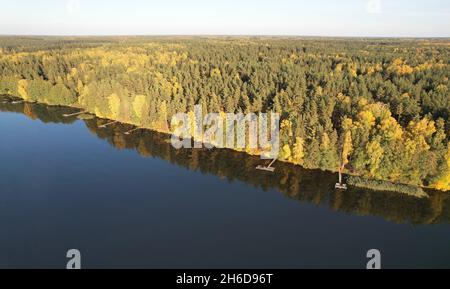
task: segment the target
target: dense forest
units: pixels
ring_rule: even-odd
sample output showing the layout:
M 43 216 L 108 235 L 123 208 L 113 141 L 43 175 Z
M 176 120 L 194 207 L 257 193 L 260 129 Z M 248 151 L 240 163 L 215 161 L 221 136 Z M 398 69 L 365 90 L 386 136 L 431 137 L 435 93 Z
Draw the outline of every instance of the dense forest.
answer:
M 0 37 L 0 94 L 18 96 L 27 101 L 81 108 L 100 117 L 168 133 L 171 131 L 170 120 L 175 113 L 193 111 L 194 105 L 201 104 L 204 112 L 277 112 L 281 114 L 281 148 L 280 159 L 304 167 L 335 171 L 342 165 L 347 173 L 373 179 L 450 190 L 450 103 L 449 84 L 450 40 L 446 39 L 335 39 L 256 37 L 106 37 L 102 38 L 14 37 Z M 258 151 L 246 151 L 254 155 Z

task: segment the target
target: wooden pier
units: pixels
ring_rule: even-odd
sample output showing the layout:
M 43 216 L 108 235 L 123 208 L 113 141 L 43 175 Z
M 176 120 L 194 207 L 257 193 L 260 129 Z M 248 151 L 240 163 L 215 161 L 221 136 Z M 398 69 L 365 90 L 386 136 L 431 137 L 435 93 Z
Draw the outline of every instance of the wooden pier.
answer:
M 86 113 L 85 111 L 83 111 L 79 112 L 70 114 L 63 114 L 63 117 L 69 117 L 76 116 Z
M 260 165 L 255 168 L 258 170 L 266 171 L 270 172 L 274 172 L 275 170 L 275 168 L 271 166 L 278 160 L 276 159 L 275 159 L 266 167 L 267 166 L 262 166 Z
M 106 127 L 117 123 L 120 121 L 112 121 L 103 125 L 99 126 L 99 128 L 106 128 Z
M 335 188 L 336 189 L 343 190 L 347 190 L 347 185 L 343 183 L 343 178 L 342 174 L 343 168 L 340 168 L 339 171 L 339 183 L 336 183 Z
M 124 132 L 125 135 L 129 135 L 135 131 L 143 129 L 144 128 L 140 128 L 139 127 L 132 129 L 126 132 Z

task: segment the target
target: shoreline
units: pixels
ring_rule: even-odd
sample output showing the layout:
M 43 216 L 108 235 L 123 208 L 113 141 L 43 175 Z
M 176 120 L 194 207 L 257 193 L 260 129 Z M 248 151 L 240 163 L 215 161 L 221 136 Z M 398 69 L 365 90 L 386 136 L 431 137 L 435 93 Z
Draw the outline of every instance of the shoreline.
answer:
M 367 189 L 377 192 L 383 192 L 381 191 L 403 194 L 419 198 L 429 197 L 428 193 L 423 190 L 434 190 L 443 193 L 447 193 L 447 191 L 438 190 L 425 186 L 420 186 L 404 183 L 397 183 L 386 180 L 366 178 L 366 177 L 348 172 L 344 174 L 346 179 L 358 179 L 365 183 L 369 183 L 372 184 L 368 186 L 355 181 L 348 185 L 355 187 Z M 172 134 L 170 131 L 166 131 L 156 128 L 138 126 L 137 124 L 108 118 L 101 117 L 94 112 L 84 111 L 84 114 L 89 114 L 97 118 L 116 122 L 127 125 L 133 126 L 140 129 L 152 131 L 170 136 Z M 7 98 L 21 100 L 25 103 L 39 104 L 63 108 L 84 110 L 84 107 L 73 105 L 69 106 L 65 105 L 53 104 L 37 101 L 32 101 L 26 100 L 18 96 L 8 95 L 0 95 Z M 334 171 L 320 168 L 308 168 L 286 160 L 279 160 L 278 158 L 277 162 L 280 162 L 295 166 L 307 170 L 318 170 L 335 174 L 337 174 L 338 170 Z M 258 157 L 261 155 L 244 150 L 228 148 L 215 148 L 218 149 L 223 149 L 243 153 L 249 156 Z M 378 183 L 382 188 L 377 189 L 373 184 Z M 395 186 L 395 190 L 387 188 Z M 204 147 L 204 142 L 201 143 Z

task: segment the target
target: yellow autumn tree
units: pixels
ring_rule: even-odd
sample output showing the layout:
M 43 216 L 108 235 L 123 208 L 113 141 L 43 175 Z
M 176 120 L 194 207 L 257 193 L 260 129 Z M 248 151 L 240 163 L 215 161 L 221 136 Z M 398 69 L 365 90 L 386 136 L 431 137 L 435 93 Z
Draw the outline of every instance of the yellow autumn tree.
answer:
M 23 79 L 18 81 L 18 86 L 17 88 L 19 96 L 23 98 L 24 100 L 28 100 L 29 99 L 28 90 L 28 81 L 25 79 Z
M 414 69 L 408 65 L 401 59 L 395 59 L 389 67 L 387 68 L 388 72 L 393 72 L 399 75 L 405 75 L 410 74 L 415 71 L 414 70 Z
M 378 127 L 378 129 L 383 137 L 390 141 L 397 140 L 401 140 L 403 136 L 403 129 L 393 117 L 388 117 L 390 118 L 383 119 Z
M 78 79 L 77 84 L 77 88 L 76 88 L 78 93 L 81 94 L 83 92 L 84 86 L 84 85 L 82 81 Z
M 343 129 L 345 130 L 343 131 L 348 131 L 352 129 L 353 127 L 353 120 L 351 118 L 345 117 L 342 122 L 342 124 L 341 124 Z
M 368 162 L 369 170 L 371 178 L 372 177 L 377 177 L 377 171 L 379 168 L 384 153 L 384 149 L 381 146 L 380 142 L 376 139 L 367 144 L 366 150 L 369 157 Z
M 352 138 L 351 132 L 349 131 L 347 131 L 344 136 L 343 144 L 342 149 L 342 168 L 344 168 L 349 162 L 349 158 L 351 153 L 353 149 Z
M 294 163 L 299 165 L 303 164 L 304 152 L 304 140 L 300 137 L 296 137 L 296 141 L 293 150 L 293 156 L 292 154 L 293 161 Z
M 418 121 L 411 121 L 408 126 L 408 137 L 405 143 L 406 151 L 412 156 L 416 155 L 430 149 L 430 145 L 429 145 L 427 140 L 436 132 L 435 123 L 427 118 L 424 118 Z
M 361 111 L 358 115 L 358 121 L 367 129 L 371 129 L 375 124 L 376 120 L 374 116 L 371 111 Z
M 80 96 L 78 98 L 78 104 L 83 107 L 87 107 L 88 105 L 88 99 L 90 91 L 88 86 L 84 86 L 80 92 Z
M 287 144 L 285 144 L 282 148 L 279 155 L 279 159 L 289 161 L 291 159 L 292 153 L 289 145 Z
M 168 120 L 168 114 L 167 105 L 166 101 L 162 101 L 159 108 L 159 121 L 157 129 L 158 129 L 164 132 L 168 132 L 169 131 Z
M 143 95 L 137 95 L 135 98 L 134 102 L 133 100 L 133 109 L 137 118 L 139 122 L 142 122 L 143 118 L 144 108 L 146 104 L 146 97 Z
M 423 136 L 424 138 L 428 138 L 436 132 L 435 122 L 426 117 L 416 122 L 414 121 L 410 122 L 409 127 L 410 132 L 415 136 Z
M 431 185 L 434 188 L 445 191 L 450 191 L 450 145 L 444 157 L 445 162 L 444 165 L 445 168 L 441 174 Z
M 281 133 L 279 133 L 283 136 L 284 135 L 288 137 L 292 137 L 293 136 L 292 123 L 290 120 L 286 119 L 282 121 L 280 127 Z
M 108 99 L 108 103 L 111 114 L 111 118 L 114 120 L 118 120 L 120 109 L 120 99 L 118 95 L 114 93 L 110 95 Z

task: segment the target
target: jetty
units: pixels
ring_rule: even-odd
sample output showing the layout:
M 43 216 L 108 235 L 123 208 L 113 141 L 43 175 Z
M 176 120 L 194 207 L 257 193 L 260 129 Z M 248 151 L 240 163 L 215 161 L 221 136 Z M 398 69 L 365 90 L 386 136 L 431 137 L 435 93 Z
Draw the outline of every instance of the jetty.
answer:
M 129 135 L 135 131 L 143 129 L 144 128 L 137 127 L 128 131 L 124 132 L 125 135 Z
M 347 186 L 344 182 L 343 184 L 343 177 L 342 175 L 343 167 L 340 167 L 339 170 L 339 183 L 336 183 L 335 188 L 336 189 L 343 190 L 347 190 Z
M 86 113 L 85 111 L 83 111 L 79 112 L 70 114 L 63 114 L 63 117 L 71 117 L 80 115 Z
M 120 121 L 112 121 L 103 125 L 99 126 L 99 128 L 106 128 L 106 127 L 117 123 Z
M 272 166 L 277 160 L 278 159 L 274 159 L 268 166 L 262 166 L 260 165 L 255 168 L 258 170 L 266 171 L 270 172 L 274 172 L 275 171 L 275 167 L 272 167 Z

